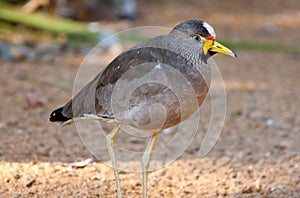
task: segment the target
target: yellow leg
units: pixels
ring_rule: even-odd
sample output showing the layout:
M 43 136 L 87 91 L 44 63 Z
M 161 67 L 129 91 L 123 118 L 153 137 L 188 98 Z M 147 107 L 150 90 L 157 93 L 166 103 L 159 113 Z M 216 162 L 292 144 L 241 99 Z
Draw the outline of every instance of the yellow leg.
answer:
M 152 150 L 153 150 L 154 144 L 158 135 L 158 132 L 154 132 L 149 141 L 147 145 L 146 149 L 142 158 L 142 180 L 143 194 L 143 198 L 147 198 L 147 180 L 149 164 Z
M 119 177 L 116 161 L 116 160 L 113 147 L 114 141 L 114 139 L 120 129 L 121 125 L 118 124 L 107 136 L 106 139 L 107 140 L 106 142 L 108 150 L 112 164 L 114 171 L 115 178 L 116 182 L 117 192 L 118 198 L 120 198 L 122 197 L 121 188 Z

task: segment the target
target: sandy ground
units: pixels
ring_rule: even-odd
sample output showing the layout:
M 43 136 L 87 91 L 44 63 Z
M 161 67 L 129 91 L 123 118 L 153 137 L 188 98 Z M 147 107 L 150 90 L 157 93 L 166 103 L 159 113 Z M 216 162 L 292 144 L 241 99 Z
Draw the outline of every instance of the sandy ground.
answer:
M 225 123 L 221 135 L 212 151 L 204 158 L 197 158 L 206 123 L 210 114 L 205 109 L 201 116 L 199 133 L 186 152 L 176 160 L 162 168 L 150 172 L 148 188 L 149 197 L 300 197 L 300 122 L 299 55 L 279 53 L 247 51 L 237 50 L 238 58 L 233 59 L 219 55 L 215 58 L 224 79 L 227 96 L 227 111 Z M 48 122 L 48 116 L 53 109 L 65 103 L 72 96 L 72 84 L 80 64 L 84 57 L 80 54 L 64 52 L 43 56 L 35 61 L 25 60 L 12 62 L 1 60 L 0 86 L 0 110 L 0 197 L 116 197 L 115 182 L 113 172 L 110 167 L 96 159 L 83 168 L 73 167 L 71 163 L 93 158 L 81 140 L 74 126 L 62 127 Z M 132 26 L 145 25 L 163 25 L 172 26 L 179 21 L 189 18 L 197 18 L 209 21 L 215 28 L 220 39 L 258 41 L 296 46 L 300 44 L 300 25 L 299 2 L 295 0 L 283 1 L 231 1 L 226 4 L 221 1 L 192 1 L 184 5 L 179 1 L 172 3 L 166 0 L 160 7 L 147 1 L 141 3 L 139 12 L 140 18 Z M 141 174 L 134 172 L 120 171 L 122 194 L 126 197 L 141 197 Z M 129 138 L 117 139 L 116 142 L 122 142 L 132 149 L 141 149 L 145 147 L 145 142 Z M 27 101 L 29 92 L 37 94 L 44 104 L 36 107 L 29 106 Z M 125 169 L 135 169 L 140 166 L 138 160 L 126 160 L 118 163 Z M 106 62 L 114 57 L 111 52 L 103 52 L 102 57 Z M 153 164 L 164 164 L 165 157 L 158 155 Z M 89 140 L 92 145 L 98 145 L 97 139 L 92 132 Z M 105 151 L 102 156 L 108 156 Z

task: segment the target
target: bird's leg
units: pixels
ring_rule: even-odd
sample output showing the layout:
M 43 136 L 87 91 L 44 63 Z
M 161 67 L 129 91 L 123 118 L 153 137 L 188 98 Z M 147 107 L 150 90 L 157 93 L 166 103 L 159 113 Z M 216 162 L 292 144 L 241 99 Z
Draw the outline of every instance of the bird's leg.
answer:
M 116 180 L 117 192 L 118 198 L 120 198 L 122 197 L 121 188 L 119 177 L 116 161 L 116 160 L 113 147 L 114 141 L 114 139 L 120 129 L 121 125 L 119 124 L 116 126 L 115 126 L 113 130 L 108 134 L 106 138 L 106 142 L 108 150 L 112 164 L 114 170 L 115 180 Z
M 147 198 L 147 180 L 149 164 L 150 159 L 152 150 L 154 146 L 154 144 L 158 135 L 158 132 L 154 132 L 151 137 L 148 143 L 145 151 L 142 158 L 142 182 L 143 194 L 143 198 Z

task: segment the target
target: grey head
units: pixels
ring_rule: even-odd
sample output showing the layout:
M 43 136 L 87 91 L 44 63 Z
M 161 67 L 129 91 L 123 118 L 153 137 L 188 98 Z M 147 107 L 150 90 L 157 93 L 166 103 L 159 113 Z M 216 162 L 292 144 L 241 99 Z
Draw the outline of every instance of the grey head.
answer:
M 214 29 L 207 23 L 203 21 L 197 20 L 189 20 L 181 23 L 175 26 L 168 34 L 156 37 L 140 44 L 133 48 L 148 47 L 160 48 L 163 49 L 170 50 L 181 55 L 185 57 L 195 65 L 205 63 L 209 57 L 215 54 L 217 52 L 210 51 L 206 54 L 203 50 L 205 43 L 205 38 L 215 39 L 216 35 Z
M 188 20 L 181 23 L 174 27 L 171 33 L 173 33 L 177 31 L 184 33 L 189 36 L 191 36 L 197 34 L 198 34 L 203 37 L 207 37 L 211 36 L 216 37 L 216 35 L 214 29 L 207 23 L 203 21 L 199 20 Z

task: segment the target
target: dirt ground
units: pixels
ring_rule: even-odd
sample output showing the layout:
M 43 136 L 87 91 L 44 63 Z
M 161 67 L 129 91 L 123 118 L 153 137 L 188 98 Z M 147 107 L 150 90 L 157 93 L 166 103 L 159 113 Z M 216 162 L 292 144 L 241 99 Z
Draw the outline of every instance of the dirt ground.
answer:
M 236 50 L 239 58 L 235 59 L 219 55 L 214 58 L 218 65 L 225 83 L 227 98 L 227 110 L 225 124 L 218 142 L 210 153 L 204 158 L 197 158 L 200 144 L 196 137 L 203 135 L 203 130 L 210 114 L 205 111 L 200 122 L 203 126 L 187 151 L 176 160 L 162 168 L 153 171 L 149 174 L 148 195 L 152 197 L 300 197 L 300 90 L 299 86 L 300 68 L 300 55 L 294 54 Z M 115 181 L 112 168 L 96 159 L 83 168 L 72 167 L 72 162 L 93 158 L 82 142 L 74 126 L 62 127 L 48 122 L 48 117 L 52 110 L 66 102 L 72 96 L 72 84 L 84 55 L 63 51 L 58 53 L 45 53 L 35 60 L 9 61 L 1 60 L 0 85 L 0 109 L 0 197 L 116 197 Z M 293 46 L 300 46 L 300 2 L 296 0 L 240 1 L 200 1 L 164 1 L 159 5 L 145 1 L 139 3 L 139 17 L 129 26 L 156 25 L 171 27 L 179 21 L 190 18 L 204 19 L 214 26 L 219 40 L 258 41 L 268 43 L 275 43 Z M 121 171 L 120 175 L 123 195 L 127 197 L 142 197 L 141 173 Z M 123 141 L 133 148 L 144 148 L 144 142 L 129 139 L 117 140 Z M 42 104 L 28 104 L 29 93 L 37 94 Z M 121 161 L 123 167 L 128 168 L 140 166 L 136 160 Z M 103 52 L 103 58 L 106 62 L 113 58 L 111 52 Z M 162 155 L 156 162 L 165 161 Z M 90 141 L 97 145 L 92 136 Z

